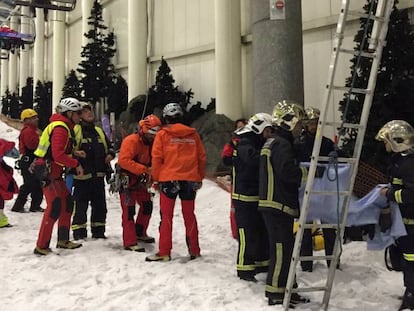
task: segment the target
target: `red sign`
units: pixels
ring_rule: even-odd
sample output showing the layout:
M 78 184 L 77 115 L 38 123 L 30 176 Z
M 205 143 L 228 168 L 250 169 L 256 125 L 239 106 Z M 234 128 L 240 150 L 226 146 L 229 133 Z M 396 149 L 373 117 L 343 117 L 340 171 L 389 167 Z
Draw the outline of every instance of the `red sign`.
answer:
M 279 1 L 281 0 L 277 1 L 276 1 L 275 5 L 277 9 L 278 9 L 282 10 L 284 7 L 285 6 L 284 1 Z

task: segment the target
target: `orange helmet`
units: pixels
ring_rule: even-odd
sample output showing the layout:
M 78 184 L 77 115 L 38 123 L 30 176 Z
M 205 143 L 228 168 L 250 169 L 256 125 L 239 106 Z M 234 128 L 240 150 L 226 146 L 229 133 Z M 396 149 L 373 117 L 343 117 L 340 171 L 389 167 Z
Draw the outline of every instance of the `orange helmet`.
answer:
M 161 127 L 162 124 L 160 120 L 156 115 L 152 114 L 147 116 L 144 119 L 139 121 L 140 130 L 145 134 L 151 134 L 155 135 Z

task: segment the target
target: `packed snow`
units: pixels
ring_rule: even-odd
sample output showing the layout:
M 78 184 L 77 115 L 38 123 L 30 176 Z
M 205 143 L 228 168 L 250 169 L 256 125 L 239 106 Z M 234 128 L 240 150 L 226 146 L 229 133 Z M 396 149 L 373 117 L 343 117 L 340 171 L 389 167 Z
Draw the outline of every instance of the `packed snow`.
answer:
M 172 262 L 145 262 L 145 257 L 157 251 L 157 244 L 144 245 L 147 253 L 139 253 L 122 250 L 121 210 L 118 195 L 107 194 L 108 211 L 106 233 L 108 240 L 95 240 L 90 237 L 83 242 L 83 247 L 75 250 L 56 249 L 56 227 L 51 242 L 53 254 L 42 257 L 33 254 L 42 215 L 41 213 L 15 213 L 10 211 L 13 201 L 6 201 L 5 211 L 13 228 L 0 228 L 0 309 L 4 311 L 29 310 L 157 310 L 282 310 L 282 306 L 268 306 L 264 294 L 266 274 L 257 274 L 258 284 L 237 279 L 235 266 L 237 247 L 237 242 L 231 237 L 229 220 L 230 196 L 212 181 L 204 180 L 202 189 L 197 193 L 196 212 L 200 232 L 199 236 L 202 257 L 189 262 L 185 241 L 185 233 L 179 200 L 175 209 L 173 239 Z M 329 307 L 331 311 L 348 310 L 375 311 L 396 310 L 401 303 L 400 297 L 404 291 L 402 274 L 388 271 L 385 267 L 382 252 L 366 251 L 366 242 L 352 242 L 343 246 L 340 269 L 336 273 Z M 320 286 L 324 284 L 328 271 L 324 261 L 314 262 L 314 272 L 302 272 L 299 267 L 297 274 L 299 286 Z M 154 199 L 154 210 L 148 233 L 158 240 L 159 210 L 159 198 L 157 194 Z M 321 310 L 322 291 L 305 294 L 312 300 L 310 304 L 298 306 L 295 310 Z M 0 137 L 17 142 L 19 132 L 0 122 Z M 14 175 L 19 185 L 22 181 L 19 172 L 15 171 Z M 13 166 L 14 160 L 7 158 L 7 162 Z

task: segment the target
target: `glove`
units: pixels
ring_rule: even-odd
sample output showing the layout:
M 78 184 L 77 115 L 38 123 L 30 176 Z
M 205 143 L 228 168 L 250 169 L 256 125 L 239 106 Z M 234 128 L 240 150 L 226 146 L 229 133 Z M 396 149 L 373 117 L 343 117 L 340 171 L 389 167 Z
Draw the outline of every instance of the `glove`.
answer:
M 374 238 L 375 234 L 375 224 L 370 224 L 362 226 L 361 225 L 362 235 L 368 235 L 369 239 L 372 240 Z
M 384 208 L 381 209 L 379 220 L 380 231 L 382 232 L 386 232 L 387 230 L 391 228 L 392 223 L 391 214 L 391 209 L 388 205 L 388 207 Z

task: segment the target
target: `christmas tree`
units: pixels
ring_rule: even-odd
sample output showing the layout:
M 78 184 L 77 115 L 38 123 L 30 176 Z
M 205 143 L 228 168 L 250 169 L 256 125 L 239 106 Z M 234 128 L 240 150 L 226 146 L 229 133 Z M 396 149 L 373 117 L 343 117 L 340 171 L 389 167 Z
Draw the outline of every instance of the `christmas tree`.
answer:
M 62 98 L 68 97 L 72 97 L 78 99 L 82 98 L 81 97 L 81 91 L 82 91 L 81 87 L 81 83 L 78 78 L 75 71 L 71 70 L 69 74 L 67 75 L 64 86 L 62 90 Z
M 390 19 L 388 32 L 378 73 L 376 86 L 362 150 L 361 160 L 382 171 L 385 169 L 388 157 L 382 145 L 375 140 L 375 136 L 380 128 L 388 121 L 398 119 L 405 120 L 414 126 L 414 31 L 409 19 L 408 10 L 400 10 L 394 5 Z M 343 122 L 359 123 L 365 95 L 361 94 L 353 94 L 348 99 L 348 95 L 339 103 Z M 357 57 L 351 59 L 351 77 L 346 80 L 346 85 L 351 87 L 352 75 L 357 74 L 353 88 L 366 88 L 372 60 L 367 58 L 361 58 L 360 66 L 356 69 Z M 352 151 L 354 146 L 357 133 L 355 129 L 348 129 L 342 133 L 342 146 L 345 151 Z M 354 39 L 356 52 L 360 49 L 366 22 L 366 18 L 360 19 L 361 27 Z M 364 9 L 367 13 L 372 2 L 369 0 Z M 367 50 L 368 39 L 362 49 Z M 372 30 L 372 20 L 369 25 L 369 30 Z M 346 116 L 344 113 L 347 109 Z
M 122 111 L 127 110 L 128 100 L 128 86 L 126 81 L 121 75 L 115 75 L 109 87 L 108 100 L 108 112 L 115 112 L 115 118 L 118 119 Z
M 32 77 L 28 77 L 26 81 L 26 86 L 23 87 L 22 90 L 21 100 L 22 104 L 22 110 L 29 108 L 33 108 L 33 79 Z
M 52 113 L 52 82 L 48 81 L 43 84 L 42 82 L 38 81 L 36 88 L 35 96 L 34 100 L 35 102 L 34 106 L 39 116 L 39 128 L 43 130 L 49 123 L 49 119 Z
M 84 36 L 89 39 L 89 43 L 84 46 L 81 53 L 82 60 L 77 71 L 83 74 L 81 81 L 83 92 L 82 100 L 90 102 L 93 104 L 108 96 L 109 85 L 110 85 L 115 72 L 111 59 L 114 55 L 116 51 L 113 47 L 115 43 L 113 32 L 106 33 L 108 27 L 103 24 L 102 7 L 98 0 L 95 0 L 91 11 L 91 15 L 88 19 L 88 24 L 91 28 Z

